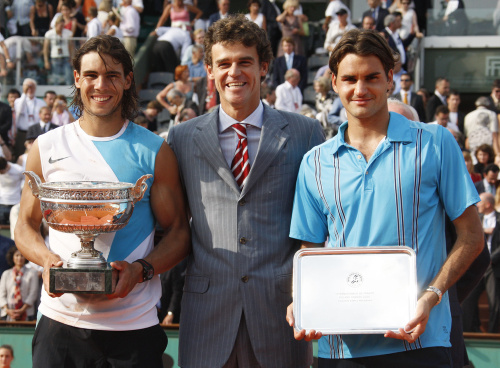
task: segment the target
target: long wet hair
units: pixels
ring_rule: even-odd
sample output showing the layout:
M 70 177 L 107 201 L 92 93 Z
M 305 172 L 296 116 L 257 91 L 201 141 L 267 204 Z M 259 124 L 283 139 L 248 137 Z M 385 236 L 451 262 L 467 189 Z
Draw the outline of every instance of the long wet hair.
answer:
M 83 44 L 76 52 L 72 61 L 74 69 L 81 73 L 81 61 L 83 56 L 91 52 L 97 52 L 105 64 L 103 55 L 107 55 L 111 57 L 114 62 L 123 66 L 124 77 L 133 71 L 134 64 L 133 59 L 118 38 L 108 35 L 102 35 L 93 37 Z M 123 119 L 132 120 L 138 114 L 138 95 L 136 89 L 134 78 L 132 77 L 130 88 L 123 91 L 121 106 L 121 115 Z M 81 90 L 74 85 L 73 88 L 73 100 L 71 105 L 76 107 L 79 117 L 83 114 L 84 108 L 83 102 L 81 96 Z

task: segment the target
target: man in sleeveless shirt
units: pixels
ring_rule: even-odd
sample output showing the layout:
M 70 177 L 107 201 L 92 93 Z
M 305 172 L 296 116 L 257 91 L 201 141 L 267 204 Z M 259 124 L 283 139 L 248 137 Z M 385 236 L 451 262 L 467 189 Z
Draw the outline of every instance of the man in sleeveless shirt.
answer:
M 74 181 L 89 180 L 134 182 L 143 174 L 154 174 L 147 182 L 148 188 L 142 200 L 136 203 L 132 217 L 126 227 L 116 232 L 98 237 L 95 244 L 118 273 L 118 282 L 114 293 L 109 295 L 55 294 L 48 292 L 49 268 L 62 266 L 72 252 L 80 248 L 77 236 L 65 234 L 50 229 L 48 247 L 38 231 L 42 216 L 39 202 L 26 186 L 23 191 L 16 235 L 19 248 L 28 259 L 44 267 L 43 279 L 44 283 L 39 311 L 41 315 L 33 341 L 33 367 L 162 367 L 162 355 L 167 343 L 165 334 L 158 324 L 156 306 L 161 294 L 159 274 L 171 268 L 189 252 L 189 234 L 176 160 L 168 145 L 156 135 L 130 122 L 137 109 L 137 97 L 134 82 L 132 59 L 118 39 L 110 36 L 97 36 L 86 42 L 77 52 L 73 61 L 75 82 L 74 102 L 81 114 L 79 119 L 73 123 L 46 133 L 46 137 L 40 136 L 34 144 L 27 161 L 27 170 L 34 171 L 44 181 Z M 153 247 L 154 229 L 157 221 L 165 230 L 165 234 L 157 246 Z

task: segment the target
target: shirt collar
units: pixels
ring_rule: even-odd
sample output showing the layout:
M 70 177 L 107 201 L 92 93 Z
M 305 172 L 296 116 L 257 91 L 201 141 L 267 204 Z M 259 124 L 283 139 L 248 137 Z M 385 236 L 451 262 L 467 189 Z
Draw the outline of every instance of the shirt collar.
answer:
M 387 134 L 387 140 L 390 142 L 397 142 L 410 143 L 412 140 L 411 130 L 409 120 L 402 116 L 402 115 L 390 112 L 390 119 Z M 332 150 L 332 154 L 334 154 L 338 151 L 341 146 L 346 146 L 346 143 L 344 139 L 344 133 L 348 126 L 348 122 L 346 121 L 340 126 L 338 134 L 338 139 L 333 140 Z
M 233 124 L 240 123 L 244 124 L 251 125 L 259 129 L 262 129 L 262 125 L 264 109 L 261 100 L 258 106 L 247 118 L 240 122 L 236 120 L 231 117 L 223 110 L 222 106 L 220 106 L 219 111 L 219 133 L 221 133 L 232 126 Z

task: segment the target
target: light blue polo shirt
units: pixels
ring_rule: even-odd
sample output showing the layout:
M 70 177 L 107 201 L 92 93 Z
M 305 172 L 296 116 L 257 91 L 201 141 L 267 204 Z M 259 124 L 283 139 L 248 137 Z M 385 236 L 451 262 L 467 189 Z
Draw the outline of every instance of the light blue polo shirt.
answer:
M 290 232 L 290 237 L 314 243 L 323 243 L 328 239 L 328 247 L 401 245 L 413 248 L 417 254 L 417 274 L 419 295 L 436 275 L 446 258 L 444 223 L 446 212 L 453 221 L 467 208 L 480 200 L 466 167 L 458 145 L 450 132 L 438 125 L 428 125 L 411 121 L 396 113 L 390 113 L 387 137 L 381 142 L 368 162 L 361 153 L 343 140 L 347 122 L 342 125 L 337 136 L 308 152 L 304 157 L 298 174 Z M 319 357 L 335 359 L 379 355 L 435 346 L 450 347 L 449 336 L 451 325 L 449 301 L 446 292 L 440 304 L 433 309 L 424 334 L 413 344 L 398 340 L 385 338 L 381 335 L 332 335 L 321 338 L 319 342 Z

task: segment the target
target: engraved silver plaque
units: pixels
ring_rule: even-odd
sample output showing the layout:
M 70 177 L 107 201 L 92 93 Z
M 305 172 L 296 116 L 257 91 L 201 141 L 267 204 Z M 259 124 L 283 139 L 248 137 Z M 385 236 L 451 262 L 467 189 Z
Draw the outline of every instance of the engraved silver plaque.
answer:
M 297 330 L 315 330 L 327 334 L 382 334 L 389 330 L 397 331 L 405 326 L 414 316 L 417 299 L 416 266 L 416 254 L 411 248 L 399 246 L 377 247 L 313 248 L 299 250 L 294 256 L 293 291 L 295 326 Z

